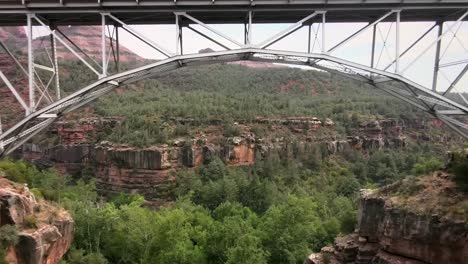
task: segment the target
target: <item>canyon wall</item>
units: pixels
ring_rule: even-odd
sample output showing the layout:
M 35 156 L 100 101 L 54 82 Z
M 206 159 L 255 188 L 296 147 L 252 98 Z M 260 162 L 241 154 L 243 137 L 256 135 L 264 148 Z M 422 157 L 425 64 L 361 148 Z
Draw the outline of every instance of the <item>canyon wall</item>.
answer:
M 398 182 L 378 190 L 362 190 L 359 204 L 358 223 L 355 233 L 337 238 L 333 246 L 324 247 L 320 253 L 312 254 L 308 260 L 310 264 L 343 264 L 347 263 L 364 264 L 466 264 L 468 260 L 468 223 L 464 207 L 468 201 L 468 195 L 459 190 L 451 179 L 452 175 L 445 172 L 439 172 L 418 179 L 408 180 L 413 182 L 406 184 Z
M 18 231 L 19 240 L 17 245 L 7 250 L 7 262 L 13 264 L 58 264 L 64 255 L 69 249 L 73 239 L 74 226 L 74 222 L 69 213 L 62 209 L 43 201 L 38 201 L 25 185 L 16 184 L 8 181 L 3 175 L 0 175 L 0 217 L 1 225 L 15 225 Z
M 117 118 L 100 119 L 96 118 L 87 118 L 72 122 L 63 121 L 54 124 L 48 133 L 57 137 L 57 144 L 43 149 L 29 145 L 24 146 L 22 156 L 45 166 L 55 166 L 61 173 L 82 176 L 84 171 L 96 177 L 97 188 L 103 193 L 125 192 L 142 194 L 149 200 L 155 200 L 167 197 L 167 193 L 173 182 L 176 170 L 182 168 L 195 168 L 208 163 L 216 157 L 220 159 L 230 166 L 242 166 L 254 164 L 256 159 L 277 150 L 281 155 L 298 156 L 309 148 L 316 148 L 331 155 L 353 149 L 364 151 L 386 148 L 401 148 L 406 146 L 406 138 L 403 133 L 403 126 L 394 120 L 383 120 L 361 125 L 356 134 L 343 140 L 336 140 L 332 134 L 334 123 L 329 119 L 321 121 L 313 117 L 298 117 L 285 119 L 275 119 L 259 118 L 253 123 L 245 124 L 233 123 L 241 132 L 239 136 L 223 137 L 222 126 L 214 121 L 201 132 L 191 137 L 180 137 L 171 140 L 166 144 L 140 148 L 122 144 L 116 144 L 104 141 L 94 145 L 98 134 L 120 124 L 121 120 Z M 252 125 L 261 125 L 272 129 L 262 137 L 254 134 L 251 130 Z M 331 135 L 324 139 L 314 137 L 320 127 L 326 129 Z M 273 133 L 280 132 L 295 133 L 288 139 Z M 190 120 L 178 120 L 178 123 L 189 124 Z

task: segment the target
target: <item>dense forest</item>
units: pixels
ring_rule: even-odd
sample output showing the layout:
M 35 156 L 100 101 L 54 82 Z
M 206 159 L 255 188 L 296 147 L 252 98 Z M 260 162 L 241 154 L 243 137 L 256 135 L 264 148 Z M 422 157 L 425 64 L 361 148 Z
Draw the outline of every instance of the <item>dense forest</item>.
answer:
M 401 179 L 409 175 L 419 175 L 439 168 L 443 165 L 440 159 L 440 150 L 428 145 L 411 145 L 407 150 L 377 151 L 368 156 L 350 148 L 342 154 L 330 156 L 319 147 L 296 153 L 295 158 L 286 157 L 280 153 L 272 153 L 251 167 L 228 167 L 217 159 L 197 169 L 187 169 L 176 172 L 176 180 L 169 191 L 175 202 L 163 209 L 155 210 L 148 208 L 142 196 L 121 193 L 107 198 L 99 196 L 96 192 L 93 178 L 74 179 L 60 175 L 52 169 L 40 170 L 20 161 L 5 160 L 0 162 L 0 169 L 9 179 L 22 183 L 27 183 L 38 199 L 47 199 L 59 204 L 71 212 L 76 224 L 73 246 L 63 262 L 70 264 L 93 263 L 295 263 L 302 263 L 308 254 L 332 242 L 336 235 L 352 232 L 356 221 L 356 203 L 360 187 L 371 188 Z

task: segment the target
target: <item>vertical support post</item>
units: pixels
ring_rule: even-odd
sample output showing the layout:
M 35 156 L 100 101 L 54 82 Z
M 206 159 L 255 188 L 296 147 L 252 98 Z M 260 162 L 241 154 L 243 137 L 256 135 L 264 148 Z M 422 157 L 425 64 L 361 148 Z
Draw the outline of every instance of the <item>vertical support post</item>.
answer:
M 57 54 L 57 50 L 55 36 L 52 34 L 50 34 L 50 38 L 51 48 L 53 63 L 55 83 L 56 90 L 56 94 L 57 100 L 60 100 L 61 98 L 60 83 L 59 74 L 58 61 Z M 54 26 L 50 26 L 51 31 L 52 30 L 56 30 Z
M 442 21 L 438 21 L 437 23 L 438 27 L 438 36 L 437 34 L 438 40 L 436 46 L 435 62 L 434 64 L 433 75 L 432 90 L 435 91 L 436 91 L 438 79 L 439 66 L 440 60 L 440 54 L 442 38 L 440 38 L 442 34 L 443 28 L 443 23 Z
M 248 14 L 248 26 L 247 39 L 247 43 L 245 43 L 249 46 L 251 45 L 252 41 L 252 11 L 249 11 Z
M 326 53 L 327 52 L 326 45 L 326 39 L 325 35 L 326 31 L 326 12 L 322 13 L 322 53 Z
M 116 62 L 116 66 L 117 72 L 120 72 L 120 49 L 119 32 L 119 25 L 115 25 L 116 35 L 116 58 L 117 56 Z
M 398 74 L 399 74 L 399 70 L 400 52 L 400 18 L 401 10 L 397 10 L 399 11 L 396 11 L 396 34 L 395 53 L 395 73 Z
M 183 27 L 180 23 L 179 26 L 179 35 L 180 37 L 179 36 L 180 43 L 179 41 L 180 47 L 180 54 L 183 55 Z
M 374 68 L 375 55 L 376 35 L 377 28 L 378 24 L 375 24 L 373 27 L 372 44 L 371 56 L 371 60 L 370 67 L 373 68 Z
M 177 14 L 175 14 L 175 21 L 176 43 L 176 55 L 180 55 L 180 34 L 179 19 L 179 15 Z
M 29 113 L 33 113 L 35 106 L 35 97 L 34 76 L 34 62 L 32 42 L 33 33 L 32 28 L 32 18 L 33 14 L 27 14 L 27 27 L 28 39 L 27 43 L 28 47 L 28 71 L 29 99 Z
M 103 14 L 101 13 L 101 38 L 102 44 L 101 42 L 102 56 L 102 76 L 100 77 L 104 77 L 107 76 L 107 69 L 106 50 L 106 37 L 105 33 L 106 19 L 105 14 Z
M 248 23 L 244 22 L 244 45 L 248 44 L 247 43 L 247 36 L 248 32 L 247 28 L 247 24 Z
M 183 49 L 182 34 L 183 28 L 181 22 L 180 24 L 180 19 L 179 14 L 175 13 L 175 18 L 176 36 L 176 55 L 182 55 L 183 53 Z
M 313 23 L 309 24 L 308 29 L 308 45 L 307 52 L 310 53 L 311 53 L 311 30 L 312 24 Z M 315 42 L 314 43 L 315 45 Z

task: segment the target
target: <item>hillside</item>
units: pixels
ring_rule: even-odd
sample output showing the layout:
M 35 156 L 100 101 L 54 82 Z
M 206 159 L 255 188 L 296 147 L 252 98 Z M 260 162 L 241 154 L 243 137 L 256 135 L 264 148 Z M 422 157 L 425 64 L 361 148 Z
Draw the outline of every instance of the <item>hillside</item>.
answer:
M 388 118 L 394 118 L 401 121 L 406 127 L 422 127 L 433 119 L 428 115 L 414 110 L 408 105 L 371 88 L 349 79 L 317 71 L 286 68 L 268 68 L 256 69 L 235 65 L 213 65 L 194 68 L 182 69 L 128 88 L 123 88 L 94 104 L 94 113 L 103 117 L 123 117 L 122 124 L 103 136 L 104 139 L 119 143 L 133 144 L 137 146 L 147 146 L 153 144 L 165 143 L 178 136 L 175 131 L 184 130 L 187 135 L 196 134 L 203 126 L 218 124 L 222 127 L 230 126 L 234 123 L 253 125 L 258 118 L 288 118 L 315 117 L 324 122 L 327 118 L 333 120 L 339 137 L 344 138 L 358 128 L 359 123 Z M 268 127 L 263 126 L 263 130 L 269 131 Z M 144 135 L 138 134 L 145 131 Z

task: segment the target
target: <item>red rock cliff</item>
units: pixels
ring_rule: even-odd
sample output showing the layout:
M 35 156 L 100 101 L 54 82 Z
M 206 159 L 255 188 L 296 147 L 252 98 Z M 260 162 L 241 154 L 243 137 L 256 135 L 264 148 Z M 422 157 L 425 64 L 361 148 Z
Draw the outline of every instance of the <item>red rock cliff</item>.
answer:
M 9 224 L 16 226 L 19 232 L 19 242 L 15 247 L 9 249 L 7 259 L 9 263 L 16 264 L 58 264 L 71 245 L 73 238 L 74 222 L 68 212 L 42 201 L 38 202 L 26 186 L 15 184 L 10 182 L 0 174 L 0 217 L 1 225 Z M 32 218 L 37 219 L 36 227 L 28 226 L 27 221 Z
M 363 190 L 359 207 L 357 232 L 347 236 L 337 238 L 333 246 L 323 248 L 321 253 L 309 256 L 309 263 L 316 264 L 332 263 L 337 264 L 351 263 L 366 264 L 466 264 L 468 260 L 468 226 L 467 213 L 464 208 L 468 201 L 468 195 L 459 191 L 451 180 L 451 175 L 445 172 L 439 172 L 417 179 L 409 179 L 386 187 L 377 191 Z

